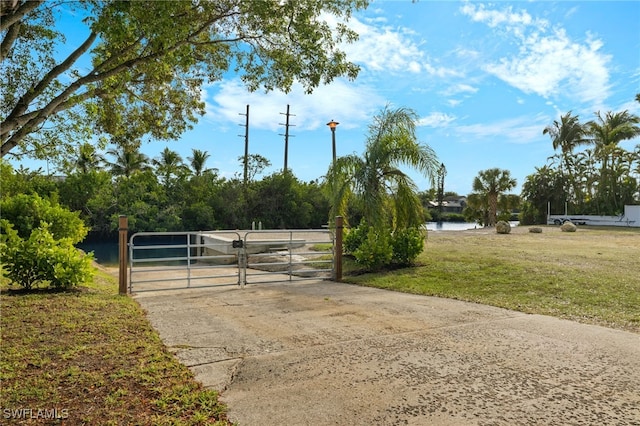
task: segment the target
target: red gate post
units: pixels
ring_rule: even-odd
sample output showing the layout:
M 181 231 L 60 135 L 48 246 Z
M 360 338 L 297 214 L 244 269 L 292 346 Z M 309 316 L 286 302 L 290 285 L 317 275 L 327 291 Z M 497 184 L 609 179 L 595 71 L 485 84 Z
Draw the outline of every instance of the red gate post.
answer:
M 119 218 L 119 294 L 124 295 L 128 294 L 127 277 L 127 264 L 128 252 L 127 248 L 128 226 L 128 218 L 124 215 L 120 215 Z
M 343 216 L 336 216 L 335 220 L 336 230 L 336 236 L 334 252 L 334 280 L 341 283 L 342 277 L 342 264 L 343 242 Z

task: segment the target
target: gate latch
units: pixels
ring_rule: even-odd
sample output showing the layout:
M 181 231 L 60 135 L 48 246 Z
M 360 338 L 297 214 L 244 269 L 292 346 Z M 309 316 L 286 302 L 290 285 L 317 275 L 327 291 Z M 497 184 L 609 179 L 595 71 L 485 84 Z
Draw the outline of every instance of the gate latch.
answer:
M 233 240 L 232 243 L 232 247 L 235 248 L 243 248 L 243 240 L 239 239 L 241 240 Z

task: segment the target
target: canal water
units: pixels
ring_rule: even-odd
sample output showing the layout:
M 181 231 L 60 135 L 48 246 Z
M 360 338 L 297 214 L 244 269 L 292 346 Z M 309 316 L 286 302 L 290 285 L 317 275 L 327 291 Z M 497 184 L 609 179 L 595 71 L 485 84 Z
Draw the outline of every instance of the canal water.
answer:
M 106 266 L 119 266 L 119 250 L 117 242 L 92 242 L 90 243 L 82 243 L 75 245 L 80 249 L 86 252 L 94 252 L 94 259 L 100 264 Z
M 433 231 L 462 231 L 476 228 L 479 226 L 475 223 L 457 222 L 427 222 L 426 225 L 428 230 Z
M 427 230 L 434 231 L 461 231 L 473 229 L 482 228 L 482 226 L 476 223 L 460 222 L 426 222 Z M 517 221 L 509 221 L 510 225 L 513 227 L 518 226 L 519 222 Z
M 94 256 L 97 262 L 106 266 L 116 266 L 119 264 L 118 253 L 118 243 L 116 239 L 115 241 L 81 243 L 76 246 L 86 252 L 94 252 Z M 462 231 L 472 229 L 480 228 L 481 226 L 475 223 L 459 222 L 427 222 L 426 224 L 428 231 Z M 144 257 L 146 255 L 149 257 L 170 257 L 185 256 L 186 249 L 158 249 L 156 250 L 142 250 L 136 254 L 136 258 Z M 517 221 L 510 222 L 512 227 L 518 225 Z M 178 244 L 184 243 L 181 240 Z
M 119 245 L 117 239 L 113 241 L 99 241 L 85 242 L 75 245 L 79 248 L 86 252 L 93 252 L 95 261 L 104 266 L 119 266 Z M 169 258 L 180 257 L 185 257 L 187 254 L 187 248 L 152 248 L 146 249 L 135 250 L 135 259 Z M 185 236 L 174 237 L 160 236 L 162 237 L 150 238 L 140 237 L 135 240 L 136 247 L 142 246 L 169 245 L 186 245 Z M 186 261 L 175 261 L 171 262 L 163 262 L 164 266 L 186 264 Z M 147 266 L 153 263 L 146 263 Z

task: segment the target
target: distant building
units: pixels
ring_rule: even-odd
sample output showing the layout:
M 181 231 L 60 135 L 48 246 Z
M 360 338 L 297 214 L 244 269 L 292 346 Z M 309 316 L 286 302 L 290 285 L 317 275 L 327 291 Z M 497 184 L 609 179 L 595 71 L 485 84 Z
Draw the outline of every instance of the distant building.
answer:
M 448 196 L 443 199 L 442 208 L 442 213 L 461 213 L 467 205 L 466 197 L 462 196 Z M 437 201 L 429 201 L 428 208 L 438 209 L 439 205 Z

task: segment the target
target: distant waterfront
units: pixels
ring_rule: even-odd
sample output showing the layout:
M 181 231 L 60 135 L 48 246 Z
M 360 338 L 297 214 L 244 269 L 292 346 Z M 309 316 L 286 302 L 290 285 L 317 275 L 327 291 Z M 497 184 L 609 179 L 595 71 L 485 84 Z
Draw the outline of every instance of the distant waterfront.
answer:
M 120 263 L 118 258 L 119 252 L 118 241 L 115 242 L 99 242 L 83 243 L 77 244 L 77 247 L 86 252 L 93 252 L 96 262 L 104 266 L 116 266 Z
M 119 264 L 118 255 L 118 244 L 116 240 L 112 242 L 101 242 L 81 243 L 76 246 L 81 249 L 87 252 L 93 251 L 96 261 L 101 264 L 107 266 L 116 266 Z M 461 231 L 479 228 L 483 227 L 475 223 L 461 222 L 427 222 L 426 224 L 428 231 Z M 510 222 L 512 227 L 518 225 L 517 221 Z M 172 256 L 177 255 L 172 253 L 167 255 Z
M 482 228 L 482 226 L 476 223 L 460 222 L 427 222 L 426 225 L 428 230 L 433 231 L 462 231 L 472 229 Z M 517 221 L 509 221 L 510 225 L 513 227 L 518 225 L 520 223 Z

